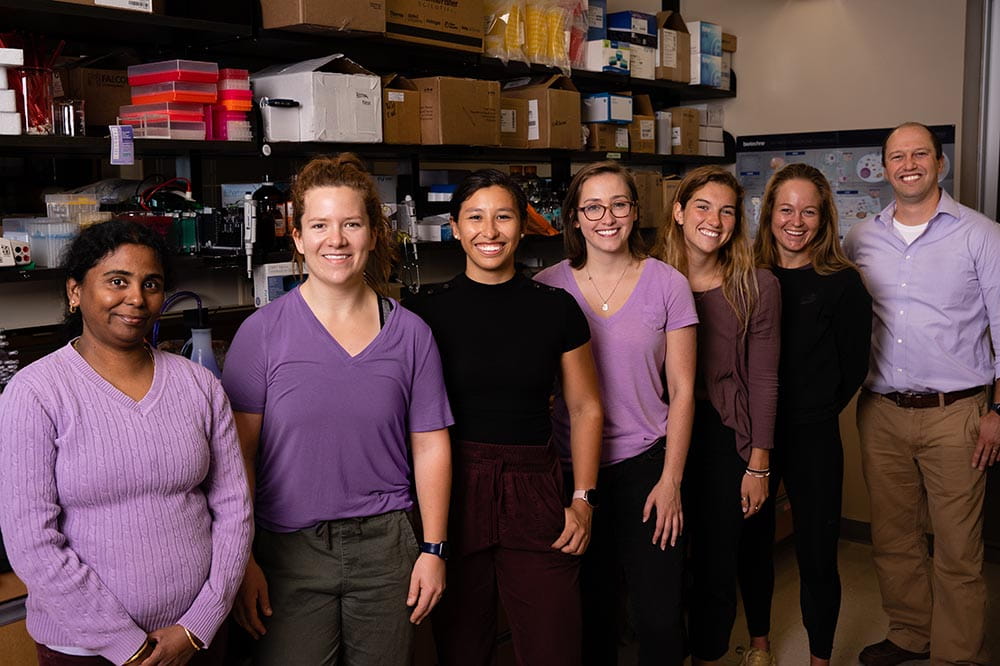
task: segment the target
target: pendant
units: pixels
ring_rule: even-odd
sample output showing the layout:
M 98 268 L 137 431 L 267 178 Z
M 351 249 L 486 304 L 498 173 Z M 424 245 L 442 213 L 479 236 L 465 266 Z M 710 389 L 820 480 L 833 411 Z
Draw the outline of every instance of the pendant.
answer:
M 601 307 L 602 311 L 608 311 L 609 309 L 608 303 L 606 302 L 604 303 L 603 303 Z

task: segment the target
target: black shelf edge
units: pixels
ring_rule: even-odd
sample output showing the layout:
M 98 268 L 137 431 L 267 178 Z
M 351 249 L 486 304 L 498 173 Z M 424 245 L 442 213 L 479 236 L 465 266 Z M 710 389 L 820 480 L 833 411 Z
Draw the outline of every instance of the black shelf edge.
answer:
M 72 137 L 49 135 L 16 135 L 14 136 L 0 136 L 0 154 L 15 154 L 20 156 L 26 153 L 65 156 L 81 155 L 98 156 L 110 154 L 110 139 L 106 137 Z M 257 142 L 176 140 L 174 139 L 135 139 L 135 153 L 137 158 L 148 156 L 173 156 L 190 154 L 248 156 L 257 155 L 259 150 Z
M 253 34 L 252 24 L 210 21 L 134 11 L 77 4 L 55 0 L 0 0 L 0 15 L 4 20 L 7 28 L 31 29 L 44 34 L 75 35 L 96 30 L 98 34 L 118 42 L 127 41 L 137 42 L 151 38 L 168 42 L 174 39 L 178 32 L 197 33 L 208 36 L 248 37 Z M 124 28 L 131 29 L 128 33 L 115 38 L 115 31 Z

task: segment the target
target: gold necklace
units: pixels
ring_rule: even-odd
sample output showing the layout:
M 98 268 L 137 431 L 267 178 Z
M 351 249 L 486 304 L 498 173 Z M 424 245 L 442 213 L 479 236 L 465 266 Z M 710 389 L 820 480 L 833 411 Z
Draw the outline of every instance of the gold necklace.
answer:
M 596 282 L 592 277 L 586 264 L 584 266 L 588 278 L 599 298 L 602 301 L 601 310 L 605 312 L 609 311 L 609 302 L 614 295 L 617 289 L 629 268 L 632 262 L 628 262 L 625 267 L 607 298 L 605 299 L 598 288 Z

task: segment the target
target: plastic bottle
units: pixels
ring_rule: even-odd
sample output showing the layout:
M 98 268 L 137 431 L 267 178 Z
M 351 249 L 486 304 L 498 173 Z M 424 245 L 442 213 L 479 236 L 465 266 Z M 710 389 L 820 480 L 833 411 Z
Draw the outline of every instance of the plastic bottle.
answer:
M 186 345 L 190 343 L 190 360 L 201 365 L 213 373 L 216 377 L 221 379 L 221 372 L 216 362 L 212 345 L 212 331 L 209 325 L 207 311 L 203 308 L 197 308 L 195 318 L 192 322 L 191 330 L 192 336 Z M 185 315 L 191 312 L 186 310 Z
M 252 195 L 256 207 L 257 217 L 257 237 L 254 249 L 254 254 L 259 256 L 275 250 L 286 249 L 285 226 L 285 206 L 286 198 L 284 193 L 275 187 L 269 176 L 265 176 L 264 182 Z

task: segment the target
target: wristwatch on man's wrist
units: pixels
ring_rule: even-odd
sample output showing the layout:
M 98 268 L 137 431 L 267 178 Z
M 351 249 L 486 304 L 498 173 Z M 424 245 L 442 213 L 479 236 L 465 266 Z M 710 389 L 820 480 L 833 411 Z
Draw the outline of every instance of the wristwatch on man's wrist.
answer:
M 450 555 L 450 548 L 447 541 L 443 541 L 438 543 L 424 542 L 420 543 L 420 552 L 435 555 L 446 561 Z
M 596 508 L 599 504 L 599 495 L 597 489 L 591 488 L 593 489 L 579 490 L 575 490 L 572 497 L 573 500 L 582 499 L 593 508 Z
M 991 402 L 989 406 L 990 411 L 991 411 L 999 415 L 1000 415 L 1000 402 Z

